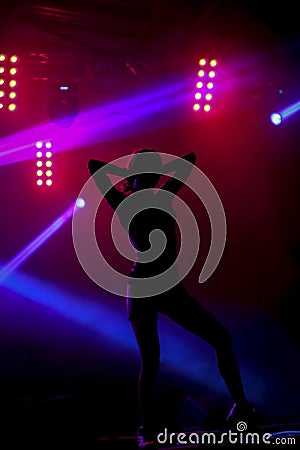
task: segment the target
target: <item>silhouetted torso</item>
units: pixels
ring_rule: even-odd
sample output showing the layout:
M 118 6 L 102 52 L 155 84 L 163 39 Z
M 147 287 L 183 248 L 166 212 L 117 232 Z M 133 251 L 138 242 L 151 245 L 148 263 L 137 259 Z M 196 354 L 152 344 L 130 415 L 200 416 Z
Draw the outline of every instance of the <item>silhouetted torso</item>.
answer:
M 161 230 L 164 234 L 166 238 L 166 245 L 164 250 L 160 256 L 151 262 L 141 262 L 137 255 L 137 258 L 132 269 L 131 276 L 136 277 L 148 277 L 157 275 L 165 271 L 173 264 L 176 259 L 176 233 L 175 229 L 176 221 L 169 213 L 157 208 L 148 208 L 135 215 L 130 224 L 129 229 L 129 236 L 133 246 L 138 251 L 147 251 L 151 246 L 149 239 L 150 233 L 157 229 Z

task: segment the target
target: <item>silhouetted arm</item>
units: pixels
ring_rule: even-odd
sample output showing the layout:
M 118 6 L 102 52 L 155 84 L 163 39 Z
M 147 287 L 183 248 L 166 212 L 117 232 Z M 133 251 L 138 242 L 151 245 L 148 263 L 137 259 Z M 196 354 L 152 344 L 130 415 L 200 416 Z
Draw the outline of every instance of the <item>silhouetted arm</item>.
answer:
M 187 154 L 182 157 L 177 158 L 167 163 L 163 166 L 163 170 L 166 174 L 171 172 L 175 172 L 173 177 L 170 178 L 162 187 L 162 189 L 166 190 L 174 194 L 176 194 L 179 190 L 184 184 L 191 172 L 192 167 L 184 164 L 182 160 L 187 161 L 194 165 L 196 161 L 196 155 L 192 152 Z M 180 176 L 180 180 L 176 178 L 176 175 Z
M 124 199 L 125 195 L 116 188 L 114 186 L 111 182 L 107 174 L 119 176 L 125 178 L 128 174 L 127 169 L 124 169 L 109 163 L 106 163 L 102 161 L 91 159 L 88 163 L 88 169 L 96 184 L 101 193 L 105 196 L 105 198 L 111 207 L 115 210 Z M 103 168 L 99 173 L 98 170 Z

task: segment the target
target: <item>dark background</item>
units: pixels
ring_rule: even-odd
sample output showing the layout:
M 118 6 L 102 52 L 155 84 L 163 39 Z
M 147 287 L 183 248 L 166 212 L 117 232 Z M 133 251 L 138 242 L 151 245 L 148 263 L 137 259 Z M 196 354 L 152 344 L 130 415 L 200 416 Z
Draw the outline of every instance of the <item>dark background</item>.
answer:
M 20 98 L 16 113 L 0 112 L 1 251 L 0 260 L 3 265 L 60 215 L 74 201 L 88 177 L 87 162 L 92 156 L 106 161 L 126 155 L 137 147 L 149 147 L 178 156 L 193 150 L 196 154 L 198 167 L 212 180 L 223 202 L 228 224 L 226 248 L 219 267 L 206 284 L 198 285 L 197 278 L 209 248 L 210 226 L 204 207 L 188 188 L 182 189 L 182 198 L 193 206 L 201 232 L 201 248 L 197 262 L 185 282 L 187 289 L 222 320 L 232 331 L 248 397 L 253 400 L 263 423 L 287 423 L 299 421 L 299 331 L 298 317 L 300 240 L 299 231 L 299 114 L 276 127 L 268 119 L 273 111 L 299 100 L 299 29 L 295 2 L 286 2 L 279 7 L 272 2 L 206 1 L 117 1 L 87 0 L 83 2 L 4 1 L 0 18 L 2 52 L 20 55 Z M 136 393 L 139 358 L 127 317 L 124 299 L 109 294 L 94 284 L 81 268 L 74 252 L 70 220 L 18 269 L 1 287 L 0 314 L 0 398 L 5 417 L 20 417 L 19 425 L 30 410 L 44 423 L 43 412 L 49 411 L 54 428 L 68 417 L 78 425 L 89 424 L 98 436 L 135 433 L 138 424 Z M 219 426 L 231 404 L 217 370 L 213 352 L 209 347 L 161 317 L 162 363 L 158 383 L 159 424 L 176 427 L 184 398 L 190 395 L 206 409 L 212 426 Z M 217 100 L 213 112 L 205 116 L 193 112 L 193 86 L 198 60 L 202 55 L 219 59 Z M 69 129 L 54 124 L 48 130 L 50 86 L 57 81 L 77 85 L 78 115 Z M 53 190 L 38 189 L 35 184 L 33 151 L 27 144 L 37 140 L 36 126 L 40 127 L 41 137 L 53 139 L 55 172 Z M 126 273 L 129 264 L 115 255 L 109 236 L 110 209 L 104 205 L 97 219 L 98 238 L 103 248 Z M 183 96 L 162 104 L 145 96 L 177 83 L 184 83 Z M 136 98 L 144 96 L 145 102 L 138 115 Z M 6 154 L 22 144 L 23 135 L 27 149 Z M 79 118 L 84 114 L 90 114 L 83 127 Z M 123 100 L 130 101 L 124 110 Z

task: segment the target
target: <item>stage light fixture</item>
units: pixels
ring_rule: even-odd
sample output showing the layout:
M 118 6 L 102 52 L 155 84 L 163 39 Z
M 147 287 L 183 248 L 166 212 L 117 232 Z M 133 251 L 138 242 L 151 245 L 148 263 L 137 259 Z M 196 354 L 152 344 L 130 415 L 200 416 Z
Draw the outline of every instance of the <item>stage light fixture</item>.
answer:
M 216 59 L 201 58 L 199 60 L 199 64 L 202 68 L 197 72 L 198 76 L 198 79 L 196 82 L 196 91 L 194 94 L 194 98 L 198 101 L 193 106 L 194 111 L 198 112 L 199 111 L 209 112 L 212 108 L 212 101 L 214 97 L 211 91 L 215 89 L 215 84 L 210 80 L 217 78 L 216 67 L 218 63 Z M 208 66 L 208 70 L 203 70 L 207 67 L 204 66 Z M 215 70 L 210 70 L 213 68 Z
M 271 122 L 275 125 L 277 126 L 281 124 L 282 120 L 282 116 L 278 113 L 272 113 L 270 117 Z
M 49 112 L 50 121 L 54 123 L 65 128 L 69 128 L 74 122 L 78 114 L 78 104 L 77 87 L 76 83 L 52 83 L 50 87 Z
M 84 207 L 86 203 L 84 199 L 82 198 L 78 198 L 76 202 L 76 206 L 79 208 L 83 208 Z
M 37 159 L 36 164 L 39 170 L 36 171 L 36 176 L 38 177 L 36 182 L 37 186 L 52 186 L 53 182 L 52 175 L 53 175 L 52 164 L 53 166 L 52 157 L 52 151 L 49 151 L 49 148 L 52 148 L 52 143 L 49 141 L 44 142 L 42 141 L 37 141 L 35 145 L 36 149 L 37 149 L 36 156 Z M 44 166 L 46 166 L 46 170 L 40 169 Z
M 1 76 L 0 81 L 0 85 L 2 86 L 1 93 L 1 101 L 2 107 L 0 107 L 1 111 L 6 111 L 13 112 L 17 110 L 17 104 L 16 100 L 18 96 L 16 90 L 17 86 L 17 82 L 16 78 L 18 75 L 18 71 L 17 66 L 19 59 L 17 55 L 7 55 L 3 53 L 0 56 L 0 72 Z
M 292 104 L 284 108 L 277 112 L 275 112 L 270 115 L 270 119 L 273 124 L 277 126 L 281 124 L 284 121 L 288 119 L 300 111 L 300 101 L 297 102 Z

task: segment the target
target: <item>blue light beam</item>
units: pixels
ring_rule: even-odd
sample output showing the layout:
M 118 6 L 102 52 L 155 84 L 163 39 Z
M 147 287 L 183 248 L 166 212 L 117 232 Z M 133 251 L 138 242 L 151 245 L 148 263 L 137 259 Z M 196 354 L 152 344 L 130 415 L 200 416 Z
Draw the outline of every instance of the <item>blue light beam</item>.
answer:
M 126 306 L 122 299 L 119 304 L 112 302 L 112 297 L 100 291 L 100 297 L 81 296 L 74 290 L 67 289 L 19 271 L 13 273 L 3 281 L 1 288 L 3 292 L 3 298 L 5 298 L 5 290 L 11 291 L 40 305 L 50 309 L 59 315 L 71 321 L 96 332 L 101 340 L 101 345 L 111 350 L 123 353 L 127 350 L 137 353 L 136 344 L 128 322 L 126 311 Z M 218 376 L 215 365 L 206 361 L 214 361 L 214 356 L 206 343 L 204 348 L 195 336 L 190 336 L 188 332 L 179 328 L 177 324 L 171 322 L 170 319 L 161 317 L 162 321 L 162 328 L 161 345 L 163 368 L 179 374 L 189 381 L 202 383 L 209 388 L 218 393 L 223 392 L 223 382 Z
M 95 331 L 107 344 L 108 348 L 115 344 L 122 348 L 127 347 L 132 350 L 135 349 L 135 344 L 128 325 L 128 321 L 124 309 L 124 304 L 116 305 L 112 303 L 111 298 L 103 294 L 100 302 L 98 298 L 83 297 L 74 290 L 69 290 L 39 278 L 23 273 L 20 269 L 4 279 L 1 288 L 3 291 L 3 299 L 7 295 L 5 289 L 13 292 L 37 304 L 48 308 L 66 319 Z
M 43 231 L 32 241 L 27 245 L 4 266 L 0 271 L 0 284 L 15 270 L 19 267 L 36 251 L 55 233 L 69 220 L 78 209 L 84 207 L 85 203 L 84 199 L 77 199 L 72 205 L 67 208 L 60 217 L 59 217 Z
M 277 112 L 275 112 L 270 115 L 270 119 L 273 124 L 277 126 L 281 124 L 284 121 L 288 119 L 295 114 L 300 110 L 300 101 L 297 102 Z
M 61 130 L 56 124 L 47 122 L 40 125 L 0 139 L 0 166 L 33 159 L 36 151 L 34 143 L 38 141 L 55 141 L 56 153 L 69 151 L 82 146 L 111 141 L 113 139 L 136 135 L 141 121 L 151 117 L 155 118 L 159 112 L 165 114 L 166 121 L 149 121 L 147 125 L 148 129 L 153 129 L 167 125 L 172 116 L 168 112 L 183 104 L 189 96 L 188 82 L 184 81 L 170 82 L 165 85 L 153 88 L 146 92 L 141 93 L 107 104 L 101 105 L 90 110 L 82 111 L 73 125 L 68 129 Z

